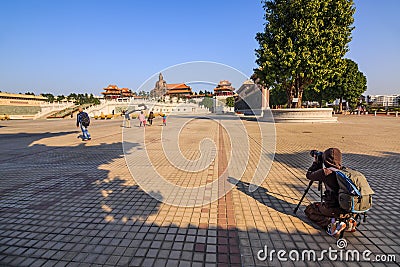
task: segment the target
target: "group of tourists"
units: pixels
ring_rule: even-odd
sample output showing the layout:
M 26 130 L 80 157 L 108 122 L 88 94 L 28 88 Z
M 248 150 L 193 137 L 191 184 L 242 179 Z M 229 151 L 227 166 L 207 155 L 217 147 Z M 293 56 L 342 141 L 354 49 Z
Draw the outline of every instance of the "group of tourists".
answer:
M 139 123 L 139 127 L 146 127 L 146 123 L 147 125 L 152 126 L 153 124 L 153 120 L 154 120 L 156 116 L 154 115 L 153 111 L 150 112 L 146 121 L 146 116 L 142 110 L 138 116 Z M 129 126 L 126 128 L 130 128 L 130 118 L 131 120 L 130 113 L 127 111 L 125 111 L 124 119 L 124 123 Z M 162 118 L 163 126 L 166 126 L 166 120 L 167 118 L 166 114 L 162 114 L 160 115 Z

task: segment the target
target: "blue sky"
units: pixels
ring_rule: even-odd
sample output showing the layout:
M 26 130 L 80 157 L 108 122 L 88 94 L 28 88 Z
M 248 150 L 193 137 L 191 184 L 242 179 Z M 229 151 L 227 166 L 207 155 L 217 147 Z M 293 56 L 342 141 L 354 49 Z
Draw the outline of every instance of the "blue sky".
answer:
M 226 64 L 239 70 L 247 75 L 251 75 L 252 69 L 256 67 L 254 50 L 258 45 L 254 38 L 256 33 L 263 30 L 263 11 L 261 2 L 257 0 L 215 1 L 211 0 L 195 1 L 148 1 L 144 0 L 130 1 L 73 0 L 67 1 L 45 1 L 0 0 L 0 91 L 21 92 L 32 91 L 36 93 L 51 92 L 55 94 L 68 94 L 72 92 L 87 92 L 98 94 L 109 84 L 115 84 L 135 90 L 151 76 L 168 67 L 180 63 L 194 61 L 211 61 Z M 369 0 L 356 0 L 355 30 L 347 57 L 355 60 L 368 79 L 368 94 L 383 94 L 400 93 L 400 19 L 400 1 L 396 0 L 373 1 Z M 183 82 L 177 78 L 165 77 L 168 83 Z

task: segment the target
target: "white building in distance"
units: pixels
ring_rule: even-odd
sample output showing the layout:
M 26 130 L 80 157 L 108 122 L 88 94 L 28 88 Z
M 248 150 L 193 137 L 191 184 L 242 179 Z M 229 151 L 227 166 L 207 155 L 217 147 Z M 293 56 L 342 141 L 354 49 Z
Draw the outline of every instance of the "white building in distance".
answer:
M 368 103 L 372 103 L 381 106 L 385 106 L 389 107 L 398 106 L 400 105 L 400 94 L 395 94 L 391 95 L 368 95 Z

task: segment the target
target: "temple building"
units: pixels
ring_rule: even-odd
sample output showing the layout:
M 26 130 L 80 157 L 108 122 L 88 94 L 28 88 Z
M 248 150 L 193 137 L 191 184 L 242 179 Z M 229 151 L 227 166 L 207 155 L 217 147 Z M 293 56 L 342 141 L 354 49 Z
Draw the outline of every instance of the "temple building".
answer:
M 235 88 L 232 87 L 230 82 L 226 80 L 222 80 L 222 82 L 221 80 L 215 89 L 214 87 L 214 96 L 233 96 Z
M 118 88 L 118 86 L 116 85 L 109 85 L 108 87 L 104 88 L 102 88 L 106 91 L 101 93 L 103 94 L 105 99 L 113 99 L 122 98 L 133 97 L 134 95 L 134 93 L 128 88 Z
M 167 84 L 167 89 L 166 96 L 169 96 L 170 98 L 174 97 L 183 98 L 190 98 L 193 94 L 191 87 L 183 83 L 178 83 L 180 84 Z
M 133 97 L 134 95 L 134 93 L 128 88 L 121 88 L 121 93 L 122 97 Z

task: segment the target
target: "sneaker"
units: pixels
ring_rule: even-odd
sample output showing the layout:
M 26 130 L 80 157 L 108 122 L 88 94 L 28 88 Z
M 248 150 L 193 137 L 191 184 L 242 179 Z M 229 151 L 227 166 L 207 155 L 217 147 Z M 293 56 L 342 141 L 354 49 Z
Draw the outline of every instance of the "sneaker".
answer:
M 354 218 L 350 218 L 347 223 L 347 227 L 345 231 L 350 232 L 354 232 L 356 231 L 357 223 L 355 219 Z
M 347 226 L 345 222 L 340 222 L 339 225 L 336 226 L 336 233 L 334 235 L 335 238 L 339 238 L 341 234 L 341 232 L 345 230 Z
M 337 238 L 341 235 L 340 234 L 346 227 L 347 226 L 345 222 L 339 222 L 336 224 L 336 228 L 334 232 L 333 231 L 333 235 L 336 239 Z
M 335 238 L 339 237 L 341 232 L 346 228 L 346 223 L 337 221 L 339 222 L 332 223 L 328 226 L 327 233 L 330 235 L 335 237 Z

